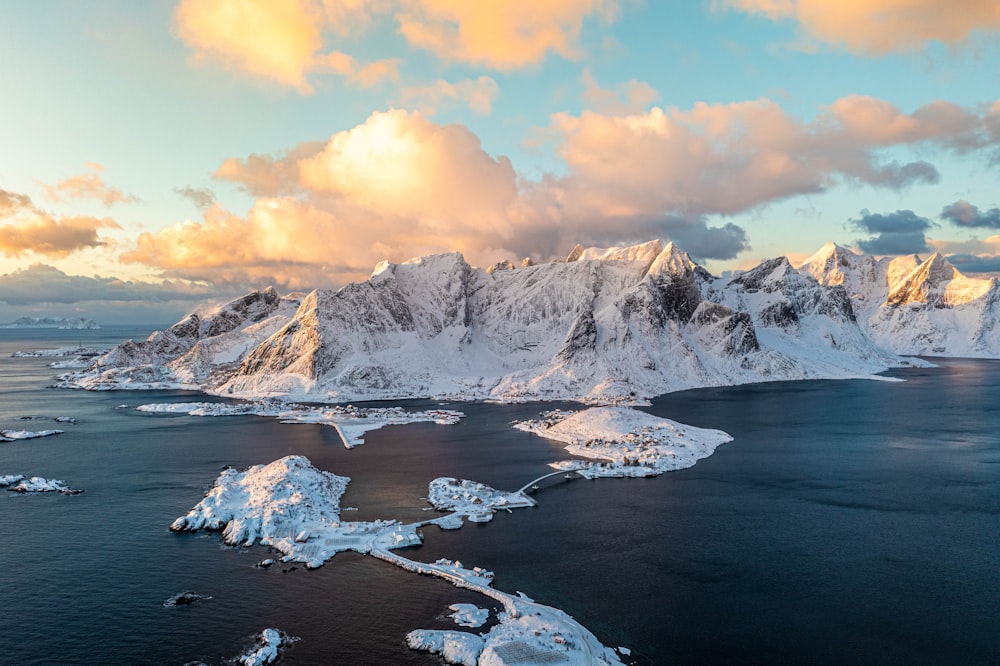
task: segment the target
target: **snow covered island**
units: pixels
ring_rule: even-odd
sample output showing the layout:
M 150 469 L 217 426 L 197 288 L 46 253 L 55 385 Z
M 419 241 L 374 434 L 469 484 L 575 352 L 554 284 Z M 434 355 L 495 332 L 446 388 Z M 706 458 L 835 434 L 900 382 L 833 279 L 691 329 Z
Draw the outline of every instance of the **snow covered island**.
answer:
M 436 523 L 437 519 L 408 524 L 387 520 L 367 522 L 341 522 L 340 500 L 350 479 L 317 469 L 303 456 L 288 456 L 266 465 L 259 465 L 242 472 L 230 468 L 222 472 L 204 499 L 170 526 L 172 531 L 222 530 L 223 541 L 233 546 L 269 545 L 284 553 L 283 561 L 304 562 L 308 568 L 319 567 L 339 552 L 350 550 L 371 555 L 412 572 L 440 577 L 459 587 L 473 590 L 500 602 L 505 610 L 497 616 L 500 622 L 483 637 L 452 637 L 464 661 L 452 663 L 512 664 L 528 654 L 535 661 L 598 664 L 621 664 L 614 651 L 602 645 L 590 632 L 561 611 L 493 588 L 494 573 L 478 567 L 468 568 L 457 562 L 442 559 L 430 565 L 401 556 L 394 550 L 422 544 L 419 528 Z M 445 478 L 433 481 L 431 495 L 443 506 L 455 507 L 456 514 L 484 511 L 484 503 L 498 509 L 517 503 L 517 493 L 502 493 L 484 485 Z M 461 607 L 456 611 L 462 619 L 476 620 L 476 615 Z M 524 496 L 521 506 L 530 506 L 534 502 Z M 409 641 L 413 645 L 424 644 L 415 637 Z M 432 634 L 429 647 L 439 645 Z
M 346 448 L 352 448 L 363 444 L 365 433 L 391 425 L 401 425 L 420 422 L 430 422 L 442 425 L 454 425 L 464 416 L 462 412 L 438 409 L 410 412 L 398 407 L 379 407 L 361 408 L 353 405 L 322 407 L 315 407 L 272 401 L 232 404 L 215 402 L 167 403 L 154 403 L 137 406 L 136 411 L 161 414 L 181 414 L 206 417 L 239 416 L 251 415 L 278 418 L 281 423 L 300 424 L 323 424 L 335 428 Z
M 555 469 L 573 471 L 587 478 L 603 476 L 634 477 L 651 476 L 692 466 L 700 459 L 710 456 L 718 446 L 733 439 L 729 434 L 719 430 L 696 428 L 627 407 L 596 407 L 577 412 L 560 410 L 542 411 L 540 419 L 514 423 L 515 428 L 568 444 L 566 450 L 573 455 L 606 461 L 602 463 L 582 463 L 578 461 L 560 461 L 552 465 Z
M 83 318 L 20 317 L 14 321 L 4 324 L 0 324 L 0 328 L 17 329 L 37 329 L 41 328 L 48 329 L 81 330 L 93 330 L 101 328 L 98 324 L 91 319 Z
M 22 494 L 57 492 L 66 495 L 79 495 L 83 490 L 69 488 L 65 481 L 52 479 L 46 479 L 42 477 L 33 477 L 27 478 L 23 475 L 0 475 L 0 487 L 6 487 L 10 491 Z
M 0 430 L 0 442 L 6 442 L 39 438 L 62 434 L 66 431 L 54 429 L 36 431 L 5 429 Z

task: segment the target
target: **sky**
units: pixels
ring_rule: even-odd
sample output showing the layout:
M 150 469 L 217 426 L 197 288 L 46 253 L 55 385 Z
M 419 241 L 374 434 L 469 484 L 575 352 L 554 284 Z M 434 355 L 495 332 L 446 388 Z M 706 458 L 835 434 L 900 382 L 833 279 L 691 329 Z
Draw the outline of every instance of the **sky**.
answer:
M 1000 7 L 995 0 L 481 0 L 40 0 L 0 5 L 0 322 L 23 316 L 86 316 L 103 323 L 170 323 L 193 309 L 271 285 L 286 293 L 366 279 L 377 262 L 459 250 L 475 266 L 565 257 L 576 244 L 610 246 L 652 240 L 672 241 L 717 275 L 781 255 L 801 261 L 828 240 L 876 255 L 944 253 L 966 274 L 1000 271 Z

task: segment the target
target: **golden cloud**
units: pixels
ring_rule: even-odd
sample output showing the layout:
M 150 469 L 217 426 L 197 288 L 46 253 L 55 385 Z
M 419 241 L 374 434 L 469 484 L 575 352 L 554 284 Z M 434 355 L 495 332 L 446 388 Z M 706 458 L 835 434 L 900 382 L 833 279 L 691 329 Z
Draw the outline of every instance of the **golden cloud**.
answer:
M 963 0 L 959 2 L 943 2 L 936 0 L 716 0 L 716 5 L 749 13 L 763 14 L 772 20 L 792 20 L 797 21 L 808 37 L 826 43 L 843 46 L 856 54 L 881 55 L 893 52 L 919 51 L 929 42 L 936 41 L 951 45 L 964 43 L 975 31 L 994 31 L 1000 29 L 1000 5 L 994 0 Z
M 106 207 L 121 203 L 134 203 L 136 199 L 133 195 L 128 194 L 117 188 L 107 185 L 103 180 L 100 174 L 105 168 L 99 164 L 91 162 L 85 165 L 94 172 L 74 176 L 58 182 L 54 185 L 42 184 L 47 198 L 53 201 L 61 202 L 67 199 L 92 199 L 102 202 Z
M 412 45 L 429 50 L 444 60 L 478 64 L 501 70 L 511 70 L 539 63 L 550 51 L 573 60 L 580 56 L 579 35 L 585 19 L 594 15 L 611 22 L 618 12 L 618 0 L 508 0 L 504 2 L 469 2 L 465 0 L 412 0 L 403 3 L 403 10 L 397 14 L 401 33 Z
M 437 125 L 416 112 L 396 111 L 372 114 L 364 124 L 332 136 L 325 144 L 306 144 L 280 157 L 251 156 L 248 160 L 228 159 L 220 170 L 221 176 L 244 184 L 250 191 L 286 192 L 290 196 L 262 195 L 244 218 L 215 206 L 207 211 L 201 221 L 188 221 L 160 231 L 140 235 L 135 248 L 122 254 L 121 261 L 155 266 L 179 277 L 230 281 L 240 279 L 269 280 L 295 289 L 365 277 L 376 262 L 386 258 L 401 261 L 416 255 L 448 251 L 460 246 L 475 261 L 480 253 L 490 258 L 512 232 L 510 210 L 517 202 L 516 173 L 507 158 L 493 158 L 482 149 L 478 137 L 461 125 Z
M 6 189 L 0 188 L 0 218 L 15 214 L 21 211 L 32 207 L 31 199 L 26 195 L 5 190 Z
M 104 228 L 121 229 L 119 225 L 109 218 L 97 218 L 85 216 L 67 217 L 56 219 L 44 213 L 35 213 L 27 219 L 0 225 L 0 253 L 13 257 L 19 257 L 29 253 L 54 257 L 63 257 L 75 251 L 89 247 L 95 247 L 105 244 L 98 236 L 98 230 Z
M 990 113 L 937 102 L 908 113 L 877 99 L 857 96 L 836 100 L 812 122 L 801 122 L 767 99 L 727 104 L 697 104 L 688 110 L 654 108 L 640 114 L 555 114 L 549 131 L 566 172 L 532 181 L 518 174 L 508 158 L 487 153 L 474 133 L 460 124 L 437 124 L 420 113 L 397 110 L 373 113 L 364 123 L 319 142 L 305 143 L 277 156 L 261 155 L 227 159 L 215 175 L 238 184 L 259 198 L 244 216 L 214 206 L 200 219 L 144 235 L 120 259 L 157 267 L 177 277 L 230 281 L 252 277 L 298 288 L 361 278 L 381 258 L 397 261 L 424 254 L 460 249 L 473 264 L 489 265 L 501 257 L 551 258 L 576 242 L 595 243 L 663 237 L 674 239 L 703 258 L 731 258 L 748 245 L 745 230 L 731 223 L 711 228 L 705 215 L 735 213 L 799 194 L 821 191 L 842 181 L 896 189 L 937 179 L 937 169 L 927 162 L 897 163 L 881 158 L 886 148 L 927 143 L 943 151 L 988 151 L 1000 144 L 989 132 Z
M 580 56 L 579 37 L 583 22 L 594 15 L 610 22 L 618 10 L 618 0 L 514 0 L 479 2 L 460 0 L 181 0 L 174 11 L 178 36 L 193 50 L 197 59 L 218 61 L 229 68 L 295 88 L 304 95 L 313 91 L 308 75 L 318 72 L 334 72 L 365 88 L 398 79 L 399 58 L 387 58 L 362 65 L 351 55 L 336 49 L 325 51 L 324 41 L 362 32 L 375 17 L 390 15 L 399 23 L 399 32 L 411 45 L 431 51 L 444 60 L 483 65 L 506 71 L 539 63 L 551 51 L 569 59 Z M 482 95 L 475 102 L 482 109 Z
M 175 9 L 177 33 L 200 60 L 215 60 L 230 68 L 296 88 L 300 93 L 309 94 L 314 90 L 306 77 L 310 72 L 332 71 L 363 87 L 369 87 L 398 78 L 398 59 L 387 59 L 361 65 L 352 56 L 336 51 L 322 53 L 324 32 L 346 33 L 353 25 L 364 25 L 372 11 L 384 11 L 388 4 L 354 0 L 182 0 Z

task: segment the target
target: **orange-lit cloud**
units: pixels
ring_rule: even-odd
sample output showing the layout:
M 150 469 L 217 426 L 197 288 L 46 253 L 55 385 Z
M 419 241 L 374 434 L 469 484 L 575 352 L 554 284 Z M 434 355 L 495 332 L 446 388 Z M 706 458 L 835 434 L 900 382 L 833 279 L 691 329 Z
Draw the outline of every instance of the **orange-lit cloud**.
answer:
M 489 115 L 492 111 L 492 104 L 499 92 L 499 86 L 491 77 L 481 76 L 476 79 L 463 80 L 454 83 L 443 80 L 439 80 L 427 86 L 406 87 L 401 93 L 400 102 L 406 106 L 414 106 L 424 115 L 433 115 L 442 107 L 455 102 L 463 103 L 472 111 L 480 115 Z
M 87 173 L 71 177 L 58 182 L 54 185 L 42 184 L 48 199 L 59 202 L 69 199 L 92 199 L 102 202 L 106 207 L 121 203 L 133 203 L 137 200 L 133 195 L 128 194 L 117 188 L 107 185 L 103 180 L 100 174 L 105 168 L 99 164 L 91 162 L 86 165 L 94 173 Z
M 964 0 L 957 2 L 944 2 L 936 0 L 716 0 L 715 5 L 750 13 L 762 14 L 773 20 L 795 20 L 809 38 L 831 44 L 843 46 L 855 53 L 872 55 L 921 50 L 928 42 L 936 41 L 951 45 L 964 43 L 975 31 L 1000 31 L 1000 5 L 994 0 Z
M 8 191 L 4 189 L 0 188 L 0 219 L 17 213 L 22 210 L 30 209 L 32 205 L 31 199 L 26 195 Z
M 298 181 L 299 176 L 298 165 L 301 160 L 311 157 L 323 149 L 325 142 L 317 141 L 303 143 L 279 156 L 252 154 L 245 159 L 227 158 L 215 172 L 214 177 L 223 180 L 234 182 L 248 192 L 257 196 L 274 196 L 295 191 L 299 188 Z
M 322 44 L 317 23 L 318 15 L 296 0 L 182 0 L 175 10 L 178 35 L 193 49 L 199 58 L 215 58 L 227 66 L 298 88 L 301 92 L 311 92 L 311 87 L 304 77 Z
M 9 222 L 0 226 L 0 252 L 11 257 L 19 257 L 30 253 L 55 257 L 63 257 L 75 251 L 89 247 L 96 247 L 104 244 L 97 233 L 99 229 L 108 228 L 121 229 L 119 225 L 109 218 L 97 218 L 84 216 L 55 218 L 43 213 L 34 213 L 26 219 Z
M 504 2 L 472 2 L 465 0 L 410 0 L 403 3 L 403 10 L 397 15 L 402 35 L 414 46 L 430 50 L 444 60 L 478 64 L 501 70 L 511 70 L 539 63 L 550 51 L 571 60 L 580 56 L 579 37 L 584 20 L 593 16 L 608 21 L 615 19 L 618 9 L 618 0 L 508 0 Z
M 564 173 L 531 180 L 519 175 L 506 157 L 487 154 L 476 135 L 460 124 L 438 124 L 420 113 L 400 110 L 373 113 L 364 123 L 319 142 L 304 143 L 281 154 L 227 159 L 216 173 L 258 197 L 245 216 L 213 207 L 201 219 L 143 235 L 122 260 L 157 267 L 176 277 L 231 281 L 254 279 L 300 288 L 364 277 L 376 261 L 460 249 L 473 264 L 487 265 L 501 258 L 531 256 L 542 259 L 563 253 L 576 242 L 598 244 L 660 237 L 673 239 L 701 258 L 732 258 L 749 245 L 746 231 L 733 223 L 713 224 L 705 215 L 739 213 L 789 196 L 820 191 L 844 181 L 894 189 L 937 180 L 937 168 L 926 162 L 897 163 L 880 157 L 886 148 L 919 144 L 947 151 L 987 151 L 997 146 L 987 127 L 990 114 L 938 102 L 907 113 L 873 98 L 849 97 L 834 102 L 809 123 L 799 121 L 770 100 L 652 110 L 626 115 L 588 113 L 554 115 L 548 133 L 565 165 Z
M 215 206 L 199 221 L 189 221 L 161 231 L 141 235 L 135 248 L 122 255 L 122 260 L 160 267 L 170 274 L 186 278 L 271 280 L 295 288 L 336 283 L 365 276 L 380 259 L 404 260 L 412 256 L 461 248 L 475 261 L 479 254 L 491 257 L 513 233 L 510 211 L 517 203 L 516 174 L 508 159 L 487 154 L 474 134 L 461 125 L 438 125 L 419 113 L 399 110 L 372 114 L 366 122 L 350 130 L 337 133 L 323 144 L 306 144 L 278 158 L 254 156 L 246 160 L 227 160 L 220 170 L 221 177 L 240 182 L 260 196 L 246 216 L 239 216 Z
M 640 216 L 658 210 L 704 213 L 735 213 L 772 200 L 804 193 L 820 191 L 842 179 L 890 189 L 938 179 L 938 173 L 930 163 L 919 161 L 902 164 L 881 159 L 877 149 L 930 141 L 945 149 L 965 151 L 987 146 L 993 141 L 984 130 L 987 116 L 943 102 L 935 102 L 908 114 L 881 100 L 853 95 L 836 101 L 812 123 L 802 123 L 768 99 L 728 104 L 697 104 L 690 110 L 652 108 L 648 113 L 619 116 L 585 112 L 579 116 L 556 114 L 551 127 L 559 138 L 557 149 L 569 168 L 567 177 L 560 179 L 548 196 L 557 197 L 563 207 L 592 211 L 595 216 Z
M 364 88 L 399 79 L 399 58 L 388 58 L 361 65 L 352 55 L 332 47 L 349 35 L 362 33 L 375 18 L 392 16 L 409 45 L 431 51 L 443 60 L 482 65 L 505 71 L 537 64 L 551 52 L 570 59 L 580 56 L 579 37 L 584 21 L 593 17 L 607 21 L 613 20 L 618 10 L 618 0 L 512 0 L 481 2 L 461 0 L 181 0 L 175 9 L 176 33 L 194 52 L 197 59 L 216 61 L 231 69 L 296 88 L 305 95 L 312 92 L 310 73 L 333 72 Z M 482 95 L 474 102 L 483 108 Z
M 363 87 L 369 87 L 398 78 L 398 59 L 386 59 L 360 65 L 354 57 L 336 50 L 324 53 L 323 33 L 346 33 L 352 26 L 363 26 L 368 22 L 371 12 L 384 11 L 388 3 L 356 0 L 181 0 L 175 11 L 177 33 L 200 60 L 215 60 L 230 68 L 293 87 L 307 95 L 313 90 L 306 76 L 312 72 L 332 71 Z

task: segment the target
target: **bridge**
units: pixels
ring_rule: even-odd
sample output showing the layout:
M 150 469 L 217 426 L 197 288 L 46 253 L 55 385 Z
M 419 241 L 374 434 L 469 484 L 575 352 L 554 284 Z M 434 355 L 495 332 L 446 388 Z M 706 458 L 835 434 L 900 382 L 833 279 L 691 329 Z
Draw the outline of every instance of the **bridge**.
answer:
M 526 494 L 529 489 L 539 482 L 551 477 L 573 473 L 579 470 L 575 469 L 570 469 L 560 470 L 543 475 L 528 483 L 517 491 L 515 493 L 522 493 Z

